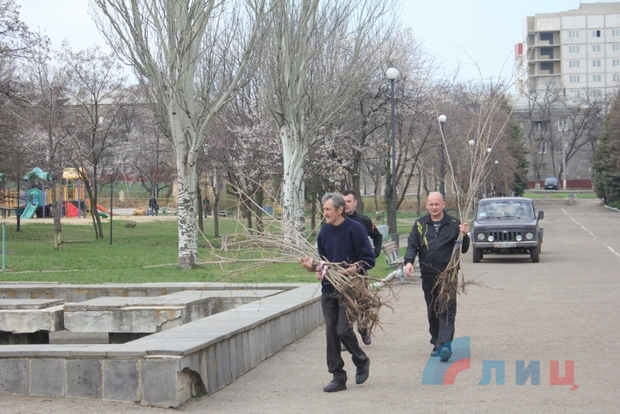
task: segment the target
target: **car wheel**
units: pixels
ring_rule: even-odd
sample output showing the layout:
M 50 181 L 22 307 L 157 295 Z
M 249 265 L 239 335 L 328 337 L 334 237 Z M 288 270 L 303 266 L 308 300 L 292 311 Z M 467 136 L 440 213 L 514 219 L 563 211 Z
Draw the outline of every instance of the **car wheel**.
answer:
M 483 255 L 481 250 L 479 249 L 473 248 L 473 253 L 472 251 L 473 258 L 473 262 L 475 263 L 479 263 L 482 258 Z
M 540 244 L 537 246 L 533 247 L 530 249 L 531 259 L 533 263 L 538 263 L 539 261 L 539 255 L 540 251 L 539 248 Z

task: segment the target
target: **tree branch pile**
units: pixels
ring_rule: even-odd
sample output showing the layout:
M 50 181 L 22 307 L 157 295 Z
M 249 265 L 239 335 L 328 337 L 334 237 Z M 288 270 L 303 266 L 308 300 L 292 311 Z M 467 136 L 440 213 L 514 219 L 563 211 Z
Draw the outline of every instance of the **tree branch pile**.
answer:
M 382 294 L 380 290 L 372 287 L 370 283 L 378 280 L 361 274 L 347 275 L 340 274 L 352 264 L 328 262 L 319 257 L 316 247 L 296 231 L 287 231 L 283 228 L 286 224 L 276 220 L 270 221 L 275 225 L 265 227 L 263 231 L 245 229 L 234 235 L 229 235 L 227 239 L 227 251 L 222 251 L 210 244 L 212 260 L 200 264 L 218 264 L 224 272 L 233 276 L 275 263 L 292 263 L 299 264 L 300 270 L 305 272 L 301 266 L 301 257 L 311 257 L 316 268 L 336 289 L 341 294 L 342 302 L 346 307 L 348 321 L 352 324 L 357 324 L 358 328 L 367 329 L 370 335 L 376 327 L 380 327 L 380 310 L 384 307 L 392 308 L 388 303 L 388 299 L 393 293 L 391 287 L 387 286 L 388 295 Z M 293 243 L 290 238 L 297 238 Z

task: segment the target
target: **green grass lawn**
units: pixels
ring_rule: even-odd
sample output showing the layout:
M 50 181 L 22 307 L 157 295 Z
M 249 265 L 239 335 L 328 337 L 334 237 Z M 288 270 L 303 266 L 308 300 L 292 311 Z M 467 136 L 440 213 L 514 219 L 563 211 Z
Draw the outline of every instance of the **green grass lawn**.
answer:
M 569 194 L 573 194 L 577 199 L 596 199 L 598 198 L 593 191 L 581 192 L 577 191 L 551 190 L 541 191 L 543 190 L 534 192 L 532 191 L 527 191 L 524 193 L 524 197 L 534 199 L 541 199 L 545 198 L 558 199 L 565 199 L 569 197 Z
M 0 282 L 52 282 L 82 284 L 107 283 L 184 282 L 220 282 L 249 283 L 316 282 L 313 274 L 306 272 L 299 264 L 277 263 L 233 276 L 216 265 L 203 265 L 199 268 L 186 271 L 178 269 L 178 238 L 176 221 L 137 222 L 135 228 L 125 228 L 126 220 L 113 220 L 113 245 L 109 240 L 109 222 L 104 223 L 105 239 L 95 240 L 92 225 L 65 224 L 61 227 L 64 243 L 61 251 L 53 251 L 53 225 L 45 223 L 29 223 L 22 226 L 18 233 L 14 222 L 7 223 L 5 229 L 6 246 L 5 257 L 5 270 L 0 273 Z M 199 235 L 199 258 L 201 262 L 212 261 L 210 244 L 214 246 L 217 253 L 222 239 L 211 236 L 213 223 L 212 219 L 205 222 L 206 240 Z M 241 227 L 235 219 L 220 219 L 220 234 L 232 234 Z M 390 271 L 381 255 L 371 276 L 384 277 Z

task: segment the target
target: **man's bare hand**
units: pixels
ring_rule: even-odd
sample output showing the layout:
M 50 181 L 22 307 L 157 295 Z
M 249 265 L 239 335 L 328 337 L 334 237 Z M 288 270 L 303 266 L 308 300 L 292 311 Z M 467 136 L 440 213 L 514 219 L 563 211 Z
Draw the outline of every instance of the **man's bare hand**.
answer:
M 310 257 L 304 257 L 302 258 L 301 259 L 301 263 L 304 268 L 309 272 L 316 272 L 316 269 L 314 265 L 313 264 L 313 259 Z
M 466 236 L 469 230 L 468 223 L 461 223 L 459 227 L 461 233 L 465 234 Z
M 407 263 L 404 268 L 404 272 L 406 277 L 410 277 L 412 276 L 414 267 L 412 263 Z

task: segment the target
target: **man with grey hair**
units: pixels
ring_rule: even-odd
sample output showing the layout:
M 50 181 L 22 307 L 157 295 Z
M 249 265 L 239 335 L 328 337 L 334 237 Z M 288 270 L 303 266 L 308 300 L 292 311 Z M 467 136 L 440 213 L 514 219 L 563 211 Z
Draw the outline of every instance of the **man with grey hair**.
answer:
M 352 355 L 352 360 L 356 367 L 356 384 L 362 384 L 368 379 L 370 360 L 361 348 L 351 325 L 348 321 L 346 315 L 346 307 L 341 301 L 341 295 L 319 269 L 314 265 L 312 257 L 303 257 L 300 262 L 308 272 L 316 272 L 317 279 L 321 282 L 322 290 L 321 302 L 326 332 L 326 350 L 328 370 L 333 376 L 332 380 L 323 390 L 327 392 L 334 392 L 346 390 L 347 373 L 344 369 L 344 361 L 341 356 L 340 341 Z M 345 263 L 349 266 L 339 272 L 345 275 L 363 274 L 375 265 L 375 256 L 370 244 L 366 230 L 361 224 L 345 216 L 345 200 L 340 194 L 328 193 L 322 199 L 322 208 L 325 224 L 320 230 L 317 240 L 318 253 L 320 257 L 330 263 Z

